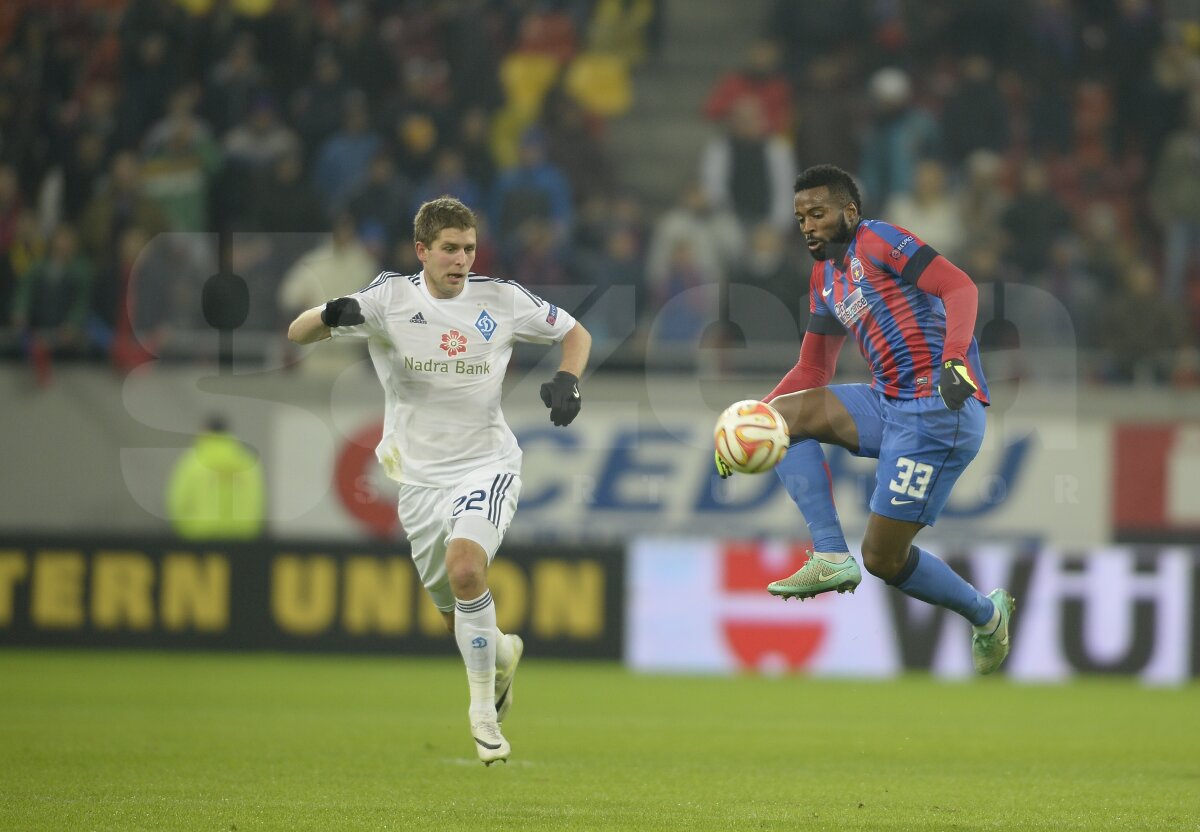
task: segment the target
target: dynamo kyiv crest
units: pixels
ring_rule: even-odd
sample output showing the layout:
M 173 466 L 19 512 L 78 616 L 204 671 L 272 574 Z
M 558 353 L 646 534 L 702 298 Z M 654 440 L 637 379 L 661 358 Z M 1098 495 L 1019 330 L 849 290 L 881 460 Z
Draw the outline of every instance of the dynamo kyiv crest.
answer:
M 481 311 L 474 325 L 483 336 L 485 341 L 489 341 L 496 330 L 498 326 L 497 322 L 493 319 L 486 310 Z

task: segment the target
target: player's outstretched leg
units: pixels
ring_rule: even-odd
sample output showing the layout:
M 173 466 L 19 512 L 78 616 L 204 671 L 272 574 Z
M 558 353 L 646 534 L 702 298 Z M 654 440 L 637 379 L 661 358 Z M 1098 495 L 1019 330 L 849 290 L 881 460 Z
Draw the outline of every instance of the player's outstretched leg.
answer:
M 785 488 L 804 516 L 814 545 L 814 550 L 802 568 L 790 576 L 768 585 L 768 592 L 777 597 L 806 599 L 828 591 L 853 592 L 861 581 L 861 572 L 856 561 L 849 553 L 832 496 L 829 469 L 820 445 L 815 439 L 806 439 L 793 444 L 776 470 Z
M 825 592 L 834 591 L 841 593 L 854 591 L 861 581 L 861 571 L 855 559 L 847 553 L 823 553 L 813 551 L 800 569 L 787 578 L 770 583 L 767 588 L 770 594 L 786 599 L 794 597 L 803 600 Z
M 497 650 L 497 665 L 495 677 L 495 703 L 497 720 L 502 723 L 511 709 L 513 702 L 513 683 L 518 665 L 523 653 L 523 640 L 515 634 L 500 635 L 500 643 Z
M 489 765 L 496 760 L 506 760 L 511 750 L 498 725 L 495 701 L 496 649 L 497 633 L 494 604 L 490 592 L 485 589 L 482 595 L 470 600 L 457 600 L 455 611 L 455 638 L 465 663 L 470 690 L 470 702 L 469 715 L 472 734 L 480 760 Z
M 1009 592 L 1003 589 L 997 589 L 987 595 L 993 604 L 995 611 L 991 619 L 983 625 L 974 627 L 972 639 L 972 653 L 975 670 L 981 674 L 990 674 L 1001 665 L 1009 653 L 1010 647 L 1009 625 L 1016 606 L 1015 601 Z

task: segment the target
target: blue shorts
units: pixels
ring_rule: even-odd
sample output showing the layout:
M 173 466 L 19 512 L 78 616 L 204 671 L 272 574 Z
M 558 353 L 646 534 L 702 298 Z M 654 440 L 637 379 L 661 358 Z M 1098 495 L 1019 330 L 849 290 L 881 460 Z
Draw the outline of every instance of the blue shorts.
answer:
M 890 398 L 864 384 L 843 384 L 828 387 L 846 407 L 855 422 L 859 438 L 858 456 L 878 459 L 875 488 L 869 503 L 871 512 L 890 518 L 932 525 L 940 514 L 956 481 L 977 454 L 982 444 L 986 419 L 983 404 L 971 397 L 959 411 L 950 411 L 938 395 L 909 400 Z

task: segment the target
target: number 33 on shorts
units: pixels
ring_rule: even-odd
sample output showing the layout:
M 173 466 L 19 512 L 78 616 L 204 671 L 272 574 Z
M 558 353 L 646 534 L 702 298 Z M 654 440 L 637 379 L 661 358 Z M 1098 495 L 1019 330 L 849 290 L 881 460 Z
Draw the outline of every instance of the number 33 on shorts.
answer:
M 907 457 L 900 457 L 897 461 L 897 476 L 889 482 L 889 489 L 895 493 L 912 499 L 901 499 L 901 497 L 892 497 L 891 501 L 892 505 L 902 505 L 925 499 L 926 490 L 933 473 L 933 466 L 926 463 L 917 462 Z

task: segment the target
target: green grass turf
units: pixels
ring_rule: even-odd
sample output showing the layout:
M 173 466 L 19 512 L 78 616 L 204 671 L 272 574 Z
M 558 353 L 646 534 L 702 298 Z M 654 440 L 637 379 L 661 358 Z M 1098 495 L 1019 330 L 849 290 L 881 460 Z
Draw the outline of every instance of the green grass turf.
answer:
M 949 685 L 921 677 L 878 683 L 751 677 L 642 677 L 610 664 L 525 661 L 505 732 L 515 749 L 512 761 L 486 768 L 476 761 L 467 728 L 465 673 L 457 660 L 435 659 L 0 650 L 0 829 L 9 830 L 514 830 L 969 830 L 1200 830 L 1200 687 L 1153 691 L 1125 681 L 1091 680 L 1059 687 L 1023 686 L 996 679 Z

